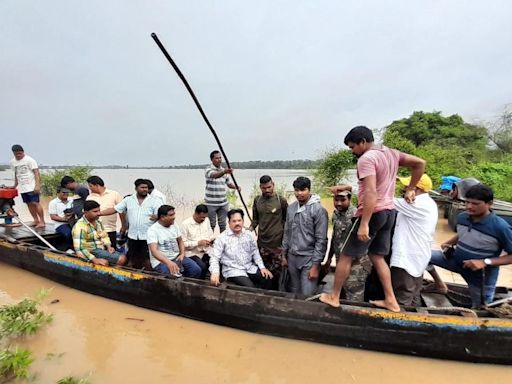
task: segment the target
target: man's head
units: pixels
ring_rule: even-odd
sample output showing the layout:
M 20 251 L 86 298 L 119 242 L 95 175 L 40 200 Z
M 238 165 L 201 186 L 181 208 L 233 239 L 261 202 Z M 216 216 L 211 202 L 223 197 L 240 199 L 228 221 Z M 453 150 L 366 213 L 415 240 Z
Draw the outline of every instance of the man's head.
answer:
M 472 218 L 477 218 L 482 217 L 488 214 L 492 206 L 493 201 L 494 197 L 493 192 L 491 188 L 483 184 L 478 184 L 469 188 L 465 194 L 466 210 Z
M 302 177 L 299 177 L 293 182 L 294 194 L 299 203 L 302 204 L 308 201 L 310 197 L 311 182 L 309 178 L 300 176 Z
M 64 176 L 61 180 L 60 184 L 61 186 L 70 190 L 73 191 L 76 189 L 77 185 L 77 183 L 73 177 L 69 176 Z
M 353 154 L 357 157 L 359 157 L 372 147 L 374 142 L 374 138 L 373 134 L 371 130 L 365 126 L 356 126 L 350 130 L 344 139 L 344 143 L 350 148 Z
M 95 201 L 91 200 L 87 200 L 86 202 L 85 200 L 83 207 L 84 215 L 89 222 L 93 222 L 97 220 L 100 216 L 100 204 Z
M 57 187 L 57 197 L 62 201 L 66 201 L 68 198 L 69 194 L 71 191 L 65 188 L 61 187 Z
M 241 232 L 243 228 L 244 222 L 244 213 L 242 209 L 231 209 L 227 214 L 229 227 L 233 232 L 237 234 Z
M 273 195 L 274 189 L 274 183 L 269 175 L 265 175 L 260 178 L 260 189 L 262 193 L 262 195 L 266 197 L 270 197 Z
M 159 207 L 157 214 L 159 223 L 164 226 L 168 227 L 174 224 L 175 218 L 175 209 L 173 206 L 167 205 L 163 205 Z
M 140 197 L 145 197 L 148 195 L 149 191 L 148 184 L 146 179 L 136 179 L 134 183 L 137 196 Z
M 148 188 L 148 192 L 151 193 L 155 188 L 154 184 L 153 183 L 150 179 L 145 179 L 146 183 L 147 181 Z
M 415 190 L 417 195 L 428 192 L 432 190 L 433 184 L 431 179 L 427 174 L 423 174 L 419 181 L 416 185 Z M 406 187 L 408 187 L 409 186 L 411 181 L 411 177 L 399 177 L 400 182 Z
M 338 211 L 342 212 L 347 210 L 351 203 L 351 193 L 348 191 L 339 191 L 341 192 L 337 192 L 333 197 L 333 200 L 334 206 Z
M 208 216 L 208 209 L 206 205 L 204 204 L 200 204 L 196 206 L 193 216 L 194 221 L 198 223 L 203 223 Z
M 14 144 L 11 149 L 13 153 L 16 160 L 20 160 L 23 159 L 24 155 L 24 150 L 22 146 L 18 144 Z
M 222 158 L 221 153 L 217 150 L 215 150 L 210 153 L 210 159 L 212 163 L 215 167 L 220 167 L 220 166 L 222 162 Z
M 480 184 L 480 181 L 474 178 L 465 178 L 455 182 L 452 186 L 452 190 L 451 197 L 454 199 L 465 200 L 467 191 L 472 187 L 478 184 Z
M 86 180 L 87 182 L 90 190 L 94 193 L 101 193 L 103 190 L 105 186 L 104 181 L 98 176 L 91 176 Z

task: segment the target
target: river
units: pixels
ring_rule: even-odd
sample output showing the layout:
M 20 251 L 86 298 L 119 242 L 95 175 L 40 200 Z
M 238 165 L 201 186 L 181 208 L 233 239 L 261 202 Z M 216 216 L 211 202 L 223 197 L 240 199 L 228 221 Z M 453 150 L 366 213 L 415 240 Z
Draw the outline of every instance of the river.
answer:
M 22 270 L 0 263 L 0 304 L 12 302 L 27 296 L 34 296 L 40 288 L 52 289 L 50 296 L 44 302 L 44 309 L 54 314 L 54 322 L 21 343 L 34 351 L 36 359 L 31 369 L 36 375 L 34 383 L 55 383 L 59 378 L 71 374 L 89 378 L 91 383 L 166 383 L 170 382 L 207 383 L 298 383 L 321 382 L 362 383 L 449 383 L 453 382 L 507 384 L 512 381 L 511 367 L 454 362 L 335 347 L 274 337 L 258 335 L 151 311 L 95 296 L 65 287 Z M 159 190 L 168 184 L 188 199 L 200 199 L 202 195 L 202 170 L 131 170 L 100 170 L 96 173 L 105 179 L 107 186 L 123 193 L 131 193 L 134 178 L 151 177 Z M 262 171 L 238 171 L 239 183 L 247 192 Z M 279 182 L 290 183 L 301 171 L 268 171 Z M 437 244 L 452 235 L 444 220 L 440 220 L 436 240 Z M 500 282 L 511 285 L 511 275 L 509 269 L 500 275 Z M 449 274 L 444 277 L 455 282 L 456 277 Z M 0 179 L 8 177 L 8 173 L 0 173 Z M 49 304 L 57 298 L 59 303 Z M 24 204 L 18 203 L 17 208 L 22 208 Z

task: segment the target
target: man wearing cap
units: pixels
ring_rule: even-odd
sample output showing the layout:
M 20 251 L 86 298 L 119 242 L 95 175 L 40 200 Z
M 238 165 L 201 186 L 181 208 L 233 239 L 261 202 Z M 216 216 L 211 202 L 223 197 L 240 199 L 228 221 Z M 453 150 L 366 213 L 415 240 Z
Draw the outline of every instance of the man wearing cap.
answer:
M 326 260 L 322 267 L 322 272 L 324 275 L 328 274 L 333 256 L 334 255 L 337 263 L 343 250 L 343 245 L 351 230 L 353 224 L 352 220 L 357 209 L 351 203 L 352 192 L 350 186 L 347 186 L 349 190 L 339 190 L 335 189 L 333 192 L 333 203 L 335 208 L 332 217 L 333 230 L 328 255 Z M 360 259 L 354 260 L 351 267 L 350 274 L 343 288 L 344 297 L 349 300 L 356 301 L 364 301 L 364 292 L 366 279 L 371 270 L 371 262 L 366 254 Z
M 70 192 L 67 188 L 59 187 L 57 189 L 57 197 L 49 202 L 48 212 L 52 221 L 55 223 L 55 228 L 56 232 L 64 236 L 66 242 L 67 248 L 72 248 L 72 227 L 69 223 L 69 221 L 72 217 L 72 209 L 73 201 L 67 198 Z
M 451 194 L 450 194 L 453 199 L 458 200 L 464 201 L 466 193 L 469 189 L 470 188 L 475 185 L 480 184 L 480 181 L 475 178 L 465 178 L 457 181 L 452 184 L 452 190 Z
M 400 305 L 419 305 L 419 295 L 422 285 L 422 278 L 431 257 L 431 248 L 438 217 L 438 207 L 428 193 L 432 188 L 432 180 L 424 173 L 415 187 L 415 200 L 413 204 L 406 202 L 404 198 L 394 198 L 394 204 L 397 211 L 396 223 L 392 242 L 391 269 L 392 286 L 397 300 Z M 411 177 L 399 177 L 400 182 L 407 188 L 411 182 Z
M 44 228 L 45 226 L 44 212 L 40 202 L 40 193 L 41 185 L 40 174 L 37 162 L 32 158 L 24 153 L 24 148 L 20 145 L 17 144 L 12 146 L 12 150 L 14 157 L 10 162 L 10 166 L 14 174 L 15 183 L 14 187 L 18 189 L 21 194 L 23 202 L 27 204 L 29 211 L 32 216 L 34 221 L 32 225 L 36 228 Z

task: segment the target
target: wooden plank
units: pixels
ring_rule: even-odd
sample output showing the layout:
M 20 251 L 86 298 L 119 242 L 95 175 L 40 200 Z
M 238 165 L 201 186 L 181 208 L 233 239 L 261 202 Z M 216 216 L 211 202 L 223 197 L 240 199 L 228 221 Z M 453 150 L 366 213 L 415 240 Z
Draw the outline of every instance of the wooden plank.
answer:
M 421 297 L 425 303 L 427 307 L 451 307 L 453 306 L 450 301 L 446 298 L 446 296 L 442 294 L 432 293 L 421 293 Z

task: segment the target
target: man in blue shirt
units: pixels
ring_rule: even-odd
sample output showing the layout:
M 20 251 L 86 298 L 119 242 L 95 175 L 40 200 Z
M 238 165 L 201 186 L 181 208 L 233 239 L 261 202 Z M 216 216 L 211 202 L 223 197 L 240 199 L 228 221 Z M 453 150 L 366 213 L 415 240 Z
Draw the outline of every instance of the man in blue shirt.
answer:
M 459 273 L 464 279 L 468 285 L 473 307 L 479 307 L 493 301 L 494 293 L 499 272 L 499 266 L 512 263 L 512 230 L 506 221 L 494 214 L 491 210 L 493 199 L 493 191 L 487 185 L 477 184 L 468 189 L 465 195 L 466 205 L 466 212 L 462 212 L 457 218 L 457 235 L 441 245 L 443 251 L 432 251 L 431 264 Z M 447 252 L 448 248 L 453 248 L 453 252 Z M 505 251 L 506 255 L 501 254 Z

